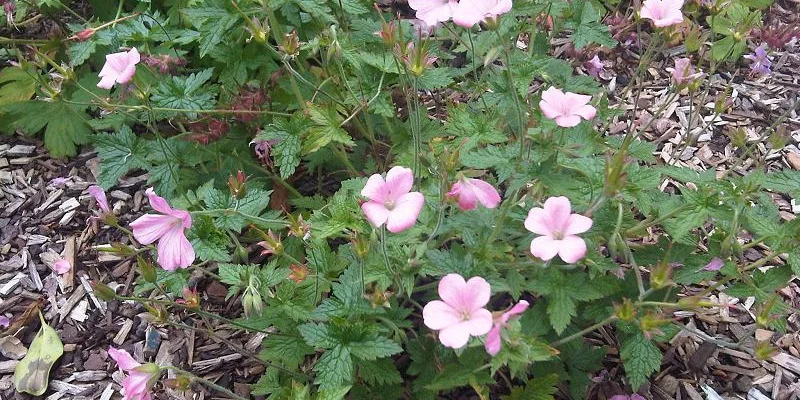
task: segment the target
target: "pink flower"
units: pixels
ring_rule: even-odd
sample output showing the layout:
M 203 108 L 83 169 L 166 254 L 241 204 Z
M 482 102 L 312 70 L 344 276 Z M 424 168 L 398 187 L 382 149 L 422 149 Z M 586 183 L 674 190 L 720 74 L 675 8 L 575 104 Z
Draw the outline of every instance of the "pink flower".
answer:
M 0 316 L 0 327 L 7 328 L 10 326 L 10 320 L 8 317 L 1 315 Z
M 448 21 L 453 15 L 454 10 L 458 3 L 454 0 L 408 0 L 409 6 L 416 11 L 416 18 L 422 20 L 429 26 L 433 26 L 440 22 Z
M 497 354 L 500 351 L 502 343 L 501 336 L 501 329 L 506 326 L 510 318 L 514 316 L 522 313 L 528 308 L 529 304 L 526 300 L 521 300 L 509 310 L 501 314 L 499 318 L 494 319 L 494 324 L 491 330 L 489 331 L 485 340 L 485 348 L 488 353 L 493 356 Z
M 647 399 L 638 394 L 634 393 L 635 394 L 627 395 L 616 395 L 610 398 L 609 400 L 645 400 Z
M 66 260 L 62 258 L 60 258 L 51 267 L 53 271 L 60 275 L 64 274 L 70 271 L 72 268 L 71 264 Z
M 103 189 L 96 185 L 91 185 L 87 190 L 90 195 L 94 198 L 97 203 L 98 207 L 100 208 L 103 213 L 111 213 L 111 211 L 107 199 L 106 195 Z
M 123 400 L 150 400 L 151 396 L 148 390 L 160 374 L 159 368 L 154 364 L 149 364 L 143 365 L 135 361 L 127 351 L 110 347 L 108 351 L 109 356 L 116 362 L 121 371 L 130 374 L 124 378 L 122 384 L 122 390 Z
M 102 79 L 98 82 L 97 87 L 105 89 L 111 89 L 114 83 L 124 84 L 129 82 L 132 78 L 136 70 L 136 64 L 140 62 L 140 55 L 136 48 L 133 48 L 129 51 L 110 54 L 106 55 L 106 61 L 98 76 Z
M 499 193 L 492 185 L 479 179 L 475 179 L 463 177 L 452 185 L 451 189 L 446 196 L 457 198 L 459 208 L 465 211 L 475 209 L 478 202 L 487 208 L 496 208 L 501 200 Z
M 361 194 L 370 200 L 362 204 L 361 207 L 367 218 L 373 226 L 380 227 L 385 223 L 388 230 L 393 233 L 398 233 L 413 226 L 424 204 L 424 197 L 420 192 L 410 192 L 413 184 L 413 174 L 411 169 L 399 166 L 395 166 L 387 172 L 385 181 L 379 173 L 372 175 L 361 192 Z
M 563 261 L 571 264 L 576 262 L 585 256 L 587 249 L 585 241 L 575 234 L 586 232 L 591 228 L 593 221 L 585 216 L 571 213 L 571 206 L 569 198 L 563 197 L 551 197 L 546 200 L 543 208 L 536 207 L 531 209 L 524 223 L 526 229 L 541 236 L 534 238 L 531 243 L 531 254 L 545 261 L 552 259 L 557 253 Z
M 588 120 L 593 118 L 596 113 L 596 109 L 587 103 L 591 100 L 591 96 L 578 94 L 570 92 L 565 93 L 558 89 L 551 87 L 542 93 L 542 99 L 539 104 L 542 111 L 545 116 L 550 119 L 554 119 L 557 125 L 563 127 L 574 127 L 580 123 L 581 118 Z
M 460 0 L 453 12 L 453 22 L 457 25 L 467 28 L 469 28 L 480 22 L 490 19 L 494 19 L 512 9 L 512 0 Z
M 650 19 L 656 27 L 664 27 L 674 25 L 683 22 L 683 16 L 681 10 L 685 0 L 645 0 L 640 11 L 640 16 L 643 18 Z
M 597 78 L 604 68 L 604 65 L 596 53 L 593 58 L 584 64 L 586 68 L 589 75 Z
M 717 271 L 721 269 L 724 265 L 724 261 L 717 257 L 714 257 L 703 269 L 707 271 Z
M 57 178 L 53 178 L 50 182 L 50 186 L 51 185 L 55 187 L 60 188 L 66 185 L 66 183 L 70 181 L 71 178 L 67 177 L 55 177 Z
M 189 212 L 181 210 L 173 210 L 162 197 L 155 194 L 152 188 L 148 188 L 146 191 L 151 207 L 163 215 L 147 214 L 130 223 L 134 236 L 138 242 L 145 245 L 150 244 L 158 240 L 157 251 L 158 255 L 157 262 L 164 269 L 170 271 L 180 268 L 187 268 L 195 260 L 195 253 L 190 242 L 185 237 L 185 230 L 191 227 L 192 219 Z
M 460 348 L 466 345 L 470 336 L 480 336 L 489 332 L 493 325 L 492 314 L 485 307 L 489 300 L 491 292 L 490 286 L 486 280 L 480 277 L 472 277 L 467 281 L 459 274 L 448 274 L 441 279 L 438 286 L 438 292 L 441 299 L 429 302 L 423 309 L 424 324 L 430 329 L 439 331 L 439 339 L 444 346 L 454 348 Z
M 677 85 L 682 86 L 690 84 L 702 75 L 702 73 L 696 73 L 694 67 L 693 67 L 689 58 L 680 58 L 674 60 L 675 68 L 666 68 L 666 70 L 672 74 L 672 77 Z

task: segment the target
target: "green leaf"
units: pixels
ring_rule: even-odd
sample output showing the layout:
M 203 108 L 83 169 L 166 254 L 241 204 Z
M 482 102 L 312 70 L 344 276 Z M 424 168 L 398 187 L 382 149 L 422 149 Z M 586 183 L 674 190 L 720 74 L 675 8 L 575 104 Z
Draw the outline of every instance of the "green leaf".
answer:
M 198 114 L 197 110 L 209 109 L 214 107 L 215 101 L 215 96 L 213 88 L 205 84 L 211 77 L 213 73 L 213 68 L 209 68 L 200 72 L 192 74 L 186 77 L 178 76 L 172 76 L 167 79 L 162 80 L 152 96 L 153 105 L 157 107 L 181 110 L 187 110 L 184 114 L 191 119 L 196 118 Z M 166 112 L 167 115 L 174 115 L 178 113 L 177 111 Z
M 395 342 L 387 338 L 379 337 L 374 339 L 347 344 L 353 356 L 363 360 L 374 360 L 391 356 L 398 353 L 402 352 L 402 347 Z
M 256 137 L 253 141 L 270 140 L 275 141 L 271 150 L 271 154 L 275 161 L 275 165 L 279 167 L 280 175 L 284 180 L 293 174 L 300 163 L 300 159 L 301 143 L 300 138 L 306 128 L 306 119 L 293 117 L 291 120 L 279 120 L 274 123 L 267 126 Z
M 386 358 L 375 360 L 360 360 L 357 362 L 359 375 L 366 383 L 377 386 L 402 383 L 403 379 L 396 367 L 392 359 Z
M 39 316 L 41 323 L 41 327 L 30 346 L 26 355 L 15 367 L 13 381 L 17 391 L 31 394 L 35 396 L 40 396 L 45 392 L 48 386 L 50 370 L 55 362 L 63 353 L 63 345 L 58 335 L 44 320 L 40 312 Z
M 302 339 L 294 336 L 282 336 L 270 335 L 263 341 L 262 350 L 259 356 L 266 360 L 279 363 L 286 367 L 296 367 L 302 364 L 306 356 L 314 353 L 314 349 L 306 344 Z
M 122 176 L 131 170 L 138 169 L 146 169 L 150 166 L 146 159 L 149 153 L 146 142 L 139 139 L 128 126 L 122 126 L 119 132 L 112 134 L 98 134 L 91 137 L 91 141 L 95 146 L 101 161 L 99 168 L 98 184 L 106 190 L 114 186 Z
M 11 103 L 0 107 L 0 131 L 12 132 L 16 129 L 22 130 L 29 134 L 35 134 L 44 128 L 44 139 L 45 145 L 53 157 L 73 156 L 77 154 L 77 145 L 86 144 L 92 131 L 91 127 L 87 122 L 85 113 L 81 110 L 72 106 L 61 100 L 49 101 L 30 100 L 21 102 Z
M 307 111 L 314 124 L 311 128 L 302 145 L 302 154 L 306 155 L 317 151 L 332 142 L 341 143 L 349 146 L 356 145 L 345 130 L 340 127 L 344 119 L 333 107 L 323 108 L 309 104 Z
M 600 16 L 589 1 L 582 0 L 574 2 L 572 8 L 573 14 L 571 19 L 564 26 L 573 30 L 572 40 L 578 50 L 589 44 L 595 43 L 609 47 L 614 47 L 618 43 L 611 36 L 608 26 L 599 22 Z
M 67 52 L 73 66 L 78 66 L 83 64 L 96 50 L 97 42 L 93 40 L 85 40 L 87 41 L 70 42 Z
M 767 173 L 762 180 L 762 186 L 770 191 L 787 194 L 795 198 L 800 198 L 800 171 L 787 169 L 780 171 Z
M 223 41 L 225 34 L 232 29 L 239 19 L 239 16 L 228 10 L 224 2 L 217 0 L 205 0 L 202 7 L 192 8 L 188 8 L 181 10 L 188 20 L 199 32 L 199 44 L 200 58 L 204 57 Z
M 320 358 L 314 367 L 314 371 L 316 371 L 316 376 L 315 383 L 319 385 L 322 390 L 334 388 L 341 386 L 352 381 L 354 366 L 349 350 L 345 347 L 341 345 L 337 345 L 324 353 Z
M 7 67 L 0 70 L 0 107 L 11 103 L 28 100 L 33 96 L 35 92 L 36 82 L 33 73 L 20 67 Z
M 559 378 L 557 374 L 552 374 L 532 379 L 527 382 L 524 390 L 519 387 L 514 388 L 510 395 L 501 397 L 504 400 L 552 400 L 555 393 L 558 389 Z
M 649 376 L 660 368 L 662 358 L 662 354 L 658 347 L 641 333 L 638 333 L 621 343 L 620 355 L 625 369 L 626 375 L 630 384 L 634 391 L 638 390 L 640 386 L 646 382 Z
M 587 282 L 585 275 L 571 274 L 567 276 L 557 269 L 551 268 L 544 271 L 542 275 L 529 281 L 528 286 L 532 291 L 543 295 L 547 303 L 547 313 L 554 329 L 559 335 L 563 332 L 576 314 L 576 306 L 578 302 L 589 301 L 603 297 L 599 286 L 591 282 Z
M 318 400 L 339 400 L 344 398 L 351 389 L 352 385 L 345 385 L 347 386 L 334 387 L 326 389 L 320 390 L 316 398 Z
M 324 348 L 328 349 L 336 346 L 340 346 L 335 338 L 329 334 L 327 324 L 307 323 L 302 325 L 298 326 L 298 330 L 308 345 L 317 348 Z

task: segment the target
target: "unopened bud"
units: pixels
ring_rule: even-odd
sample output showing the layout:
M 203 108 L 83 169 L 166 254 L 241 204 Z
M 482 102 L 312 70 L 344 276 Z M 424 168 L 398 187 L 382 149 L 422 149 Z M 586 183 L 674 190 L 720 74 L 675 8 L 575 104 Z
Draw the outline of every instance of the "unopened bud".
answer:
M 614 304 L 615 314 L 617 318 L 623 321 L 631 321 L 635 318 L 636 310 L 631 300 L 632 299 L 625 298 L 622 304 Z
M 660 289 L 668 285 L 671 281 L 672 270 L 672 266 L 665 260 L 660 262 L 651 270 L 650 281 L 651 286 L 656 289 Z
M 252 287 L 248 287 L 242 297 L 242 304 L 244 311 L 245 315 L 248 317 L 255 315 L 260 315 L 263 309 L 262 298 L 258 291 L 253 289 Z
M 352 246 L 355 253 L 358 258 L 363 260 L 368 256 L 370 248 L 370 244 L 368 240 L 357 234 L 352 237 L 351 242 Z
M 102 300 L 106 301 L 110 301 L 116 299 L 116 295 L 115 291 L 106 285 L 96 282 L 92 282 L 91 285 L 93 291 L 96 296 Z
M 155 269 L 152 264 L 152 263 L 146 260 L 142 256 L 137 256 L 137 266 L 142 277 L 145 281 L 151 283 L 155 283 L 157 279 L 157 275 Z
M 246 184 L 247 178 L 242 171 L 238 171 L 235 178 L 233 174 L 229 175 L 228 186 L 230 190 L 231 196 L 237 199 L 241 199 L 245 197 L 247 192 Z
M 91 28 L 86 28 L 76 33 L 74 36 L 78 41 L 83 42 L 87 40 L 92 37 L 95 33 L 97 29 Z

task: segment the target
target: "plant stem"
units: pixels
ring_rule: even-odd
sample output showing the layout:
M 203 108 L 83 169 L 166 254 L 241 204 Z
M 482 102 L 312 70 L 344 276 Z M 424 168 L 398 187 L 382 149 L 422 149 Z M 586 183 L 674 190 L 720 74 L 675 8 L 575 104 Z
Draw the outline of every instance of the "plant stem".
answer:
M 551 347 L 557 347 L 567 343 L 571 341 L 582 337 L 586 334 L 595 330 L 612 322 L 618 318 L 616 316 L 612 315 L 599 322 L 594 324 L 575 333 L 564 338 L 558 340 L 550 344 Z
M 217 384 L 212 381 L 205 378 L 200 377 L 189 372 L 172 366 L 163 366 L 162 369 L 165 369 L 175 371 L 177 375 L 183 376 L 194 382 L 197 382 L 206 386 L 218 392 L 223 393 L 233 399 L 238 400 L 251 400 L 241 396 L 222 386 Z

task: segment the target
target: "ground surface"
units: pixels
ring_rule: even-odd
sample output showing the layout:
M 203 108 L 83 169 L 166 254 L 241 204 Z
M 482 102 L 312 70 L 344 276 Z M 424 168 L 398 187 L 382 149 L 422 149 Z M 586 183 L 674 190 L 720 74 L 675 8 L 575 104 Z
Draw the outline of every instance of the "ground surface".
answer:
M 265 368 L 255 357 L 264 335 L 245 332 L 223 324 L 214 325 L 214 338 L 201 331 L 157 328 L 145 319 L 146 311 L 135 303 L 103 302 L 92 295 L 89 280 L 119 287 L 118 293 L 129 294 L 133 289 L 134 269 L 131 262 L 97 251 L 92 247 L 123 239 L 119 234 L 91 218 L 94 205 L 85 189 L 95 181 L 97 158 L 90 148 L 71 160 L 51 159 L 38 141 L 21 138 L 0 137 L 0 314 L 11 317 L 14 336 L 0 337 L 0 399 L 29 398 L 14 391 L 10 378 L 38 326 L 34 309 L 43 308 L 46 321 L 60 333 L 66 352 L 53 369 L 47 399 L 117 399 L 121 376 L 105 352 L 110 345 L 127 349 L 138 359 L 149 359 L 164 365 L 176 365 L 247 396 L 247 383 L 253 383 Z M 642 139 L 658 143 L 657 157 L 665 163 L 685 165 L 699 170 L 712 168 L 720 173 L 746 173 L 754 168 L 779 169 L 800 169 L 800 117 L 796 111 L 800 88 L 800 45 L 796 40 L 774 57 L 774 74 L 764 79 L 743 79 L 749 71 L 744 64 L 711 76 L 712 96 L 689 107 L 690 96 L 684 94 L 664 105 L 670 94 L 668 73 L 664 70 L 671 62 L 653 64 L 648 70 L 644 92 L 626 94 L 621 82 L 630 71 L 631 52 L 622 48 L 601 56 L 607 69 L 600 75 L 610 99 L 626 112 L 609 126 L 609 135 L 624 132 L 630 120 L 647 125 L 653 111 L 663 106 L 666 111 L 653 122 Z M 731 307 L 676 313 L 675 320 L 686 327 L 668 346 L 661 370 L 641 392 L 655 399 L 703 399 L 703 384 L 726 399 L 796 399 L 800 390 L 800 315 L 791 315 L 787 334 L 755 329 L 751 299 L 736 299 L 714 291 L 709 299 Z M 129 176 L 109 193 L 109 201 L 123 226 L 143 212 L 146 176 Z M 607 370 L 597 376 L 589 398 L 605 399 L 609 393 L 618 393 L 621 373 L 613 335 L 603 328 L 587 337 L 590 343 L 608 345 Z M 226 289 L 215 282 L 197 280 L 205 309 L 233 317 L 240 311 L 224 301 Z M 751 143 L 763 135 L 785 135 L 789 143 L 780 150 L 771 150 L 769 144 L 759 144 L 747 155 L 731 145 L 730 133 L 741 128 Z M 752 357 L 753 337 L 771 341 L 780 351 L 770 361 L 759 361 Z M 797 24 L 796 3 L 785 2 L 773 7 L 769 17 Z M 784 219 L 791 220 L 800 212 L 800 200 L 774 196 Z M 730 109 L 716 116 L 713 109 L 714 96 L 724 93 L 728 80 L 733 76 Z M 70 273 L 57 278 L 48 266 L 60 255 L 75 265 Z M 158 398 L 214 398 L 200 390 L 194 392 L 159 391 Z M 800 307 L 800 289 L 795 280 L 780 292 L 791 305 Z M 184 315 L 183 323 L 202 330 L 206 323 Z M 755 261 L 765 249 L 755 245 L 745 256 Z M 703 287 L 684 287 L 683 294 L 701 293 Z M 58 177 L 69 178 L 62 186 L 50 182 Z M 570 51 L 565 41 L 556 51 Z M 666 181 L 663 189 L 668 190 L 677 183 Z M 671 55 L 679 56 L 682 50 L 676 47 Z M 687 135 L 697 140 L 687 145 Z

